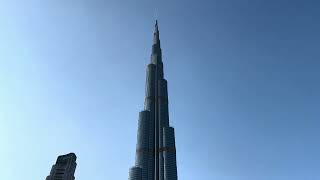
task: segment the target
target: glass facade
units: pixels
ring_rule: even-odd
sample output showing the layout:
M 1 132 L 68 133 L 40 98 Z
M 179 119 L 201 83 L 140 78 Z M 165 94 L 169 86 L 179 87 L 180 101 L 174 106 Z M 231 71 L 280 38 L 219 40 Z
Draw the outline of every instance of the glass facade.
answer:
M 151 63 L 147 66 L 144 111 L 140 111 L 138 126 L 136 152 L 136 161 L 135 166 L 130 169 L 129 176 L 129 180 L 135 180 L 141 178 L 141 180 L 177 180 L 177 172 L 176 157 L 175 142 L 174 129 L 169 124 L 168 99 L 167 82 L 164 78 L 162 58 L 162 52 L 160 46 L 158 23 L 156 22 L 152 48 Z

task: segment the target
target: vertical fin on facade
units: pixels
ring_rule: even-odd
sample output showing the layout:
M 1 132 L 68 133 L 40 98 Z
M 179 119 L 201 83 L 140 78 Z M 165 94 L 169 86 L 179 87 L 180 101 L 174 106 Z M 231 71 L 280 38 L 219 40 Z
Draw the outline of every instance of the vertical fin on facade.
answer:
M 164 127 L 163 130 L 163 140 L 164 146 L 162 150 L 163 151 L 164 167 L 164 179 L 167 180 L 177 180 L 177 174 L 176 157 L 175 138 L 174 132 L 174 128 L 170 127 Z
M 149 128 L 150 118 L 150 111 L 145 110 L 140 112 L 139 115 L 138 129 L 137 136 L 136 155 L 136 166 L 138 166 L 142 168 L 142 178 L 143 180 L 148 179 L 148 163 L 150 155 L 149 140 L 149 134 L 150 126 Z

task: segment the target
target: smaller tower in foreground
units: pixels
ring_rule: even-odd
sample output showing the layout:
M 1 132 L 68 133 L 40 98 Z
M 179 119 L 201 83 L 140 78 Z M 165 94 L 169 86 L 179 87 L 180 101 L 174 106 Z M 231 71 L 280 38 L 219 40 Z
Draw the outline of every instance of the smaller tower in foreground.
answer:
M 47 176 L 46 180 L 73 180 L 75 179 L 74 175 L 77 163 L 76 162 L 76 155 L 73 153 L 69 153 L 69 154 L 58 156 L 56 163 L 56 164 L 53 165 L 49 176 Z

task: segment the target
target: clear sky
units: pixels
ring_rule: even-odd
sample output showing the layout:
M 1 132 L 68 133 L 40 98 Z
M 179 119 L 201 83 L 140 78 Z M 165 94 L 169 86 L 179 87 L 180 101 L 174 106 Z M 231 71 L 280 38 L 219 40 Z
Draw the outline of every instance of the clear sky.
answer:
M 178 174 L 180 180 L 320 180 L 320 84 L 320 5 L 319 1 L 297 0 L 214 0 L 207 1 L 141 0 L 0 0 L 0 180 L 45 180 L 58 155 L 74 152 L 78 155 L 76 175 L 76 180 L 122 180 L 128 178 L 128 170 L 134 163 L 138 112 L 143 109 L 145 72 L 150 57 L 156 6 L 159 21 L 165 71 L 165 76 L 168 81 L 169 95 L 170 120 L 176 131 Z

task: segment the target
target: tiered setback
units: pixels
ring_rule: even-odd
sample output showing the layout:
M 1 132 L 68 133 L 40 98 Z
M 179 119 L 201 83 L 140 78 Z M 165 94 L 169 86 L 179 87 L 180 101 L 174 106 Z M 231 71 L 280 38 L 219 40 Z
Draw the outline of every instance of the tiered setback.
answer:
M 150 156 L 149 147 L 149 122 L 151 121 L 150 116 L 150 111 L 141 111 L 139 115 L 138 133 L 137 137 L 136 154 L 136 166 L 138 166 L 142 168 L 142 175 L 143 179 L 146 179 L 148 176 L 148 162 L 150 157 L 154 157 L 151 155 Z
M 158 26 L 156 21 L 156 26 L 154 35 L 151 58 L 151 63 L 147 66 L 146 89 L 145 104 L 144 111 L 140 111 L 139 118 L 136 151 L 136 160 L 135 167 L 130 169 L 129 180 L 177 180 L 176 154 L 174 129 L 169 124 L 168 97 L 167 82 L 164 78 L 162 58 L 160 43 Z
M 132 167 L 131 169 L 130 167 L 129 174 L 129 180 L 142 180 L 142 168 L 138 167 Z
M 164 179 L 167 180 L 176 180 L 177 178 L 176 156 L 175 141 L 174 128 L 170 127 L 165 127 L 164 129 L 163 127 L 164 139 L 164 143 L 165 149 L 163 154 L 164 162 Z

